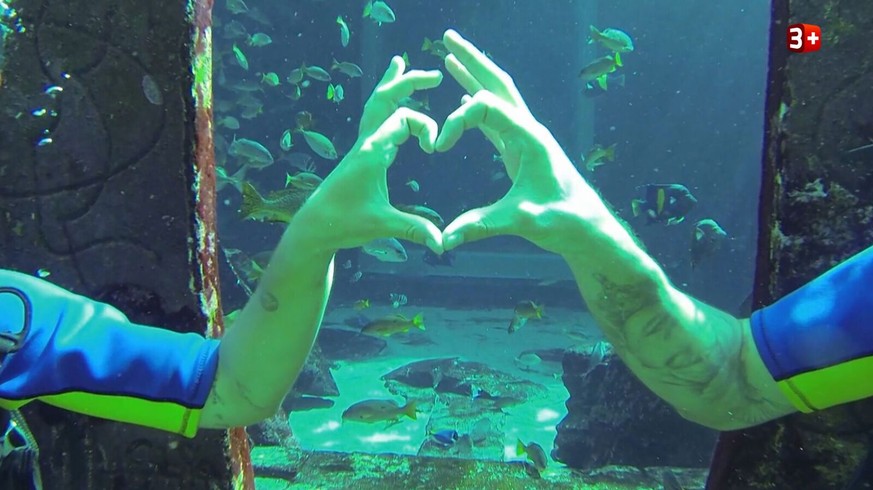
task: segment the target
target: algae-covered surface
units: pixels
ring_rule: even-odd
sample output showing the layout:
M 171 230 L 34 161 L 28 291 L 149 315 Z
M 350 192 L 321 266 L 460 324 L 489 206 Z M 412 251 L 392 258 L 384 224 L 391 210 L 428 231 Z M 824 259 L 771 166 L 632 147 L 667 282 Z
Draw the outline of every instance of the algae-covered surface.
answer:
M 587 472 L 575 472 L 564 468 L 549 470 L 540 475 L 529 465 L 519 462 L 500 462 L 387 454 L 379 455 L 356 453 L 322 452 L 308 453 L 299 467 L 295 478 L 281 478 L 284 449 L 277 447 L 258 447 L 253 452 L 252 457 L 257 473 L 274 475 L 256 478 L 257 490 L 302 489 L 334 489 L 351 488 L 366 490 L 426 488 L 433 489 L 491 489 L 495 490 L 526 489 L 659 490 L 664 487 L 663 473 L 670 470 L 685 489 L 703 488 L 706 470 L 682 470 L 662 468 L 638 468 L 611 466 Z

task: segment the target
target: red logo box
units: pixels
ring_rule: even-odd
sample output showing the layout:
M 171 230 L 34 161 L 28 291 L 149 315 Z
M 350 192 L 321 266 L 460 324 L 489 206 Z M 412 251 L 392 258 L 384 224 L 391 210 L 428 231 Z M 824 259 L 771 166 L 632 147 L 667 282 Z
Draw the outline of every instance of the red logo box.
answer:
M 787 27 L 787 47 L 789 51 L 796 53 L 805 53 L 817 51 L 821 48 L 822 38 L 820 26 L 812 24 L 793 24 Z

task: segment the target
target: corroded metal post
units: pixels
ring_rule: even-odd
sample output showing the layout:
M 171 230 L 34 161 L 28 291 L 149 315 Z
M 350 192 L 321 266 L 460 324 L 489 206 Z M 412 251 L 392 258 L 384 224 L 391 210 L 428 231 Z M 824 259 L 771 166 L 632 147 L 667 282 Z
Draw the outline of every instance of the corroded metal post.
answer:
M 190 64 L 193 75 L 193 91 L 195 106 L 195 132 L 194 155 L 195 175 L 192 188 L 196 201 L 196 214 L 193 232 L 196 236 L 198 273 L 203 282 L 200 292 L 201 312 L 206 316 L 208 323 L 207 335 L 220 338 L 224 330 L 222 310 L 220 306 L 219 269 L 217 262 L 218 250 L 216 208 L 216 184 L 213 130 L 212 81 L 212 14 L 213 0 L 194 0 L 189 9 L 193 7 L 194 32 Z M 244 427 L 229 429 L 227 446 L 232 466 L 234 489 L 254 490 L 254 473 L 250 453 L 251 449 Z
M 760 231 L 755 293 L 756 306 L 766 305 L 796 289 L 845 258 L 873 244 L 873 150 L 850 151 L 869 144 L 873 136 L 873 101 L 868 90 L 873 84 L 873 52 L 869 48 L 869 34 L 873 28 L 873 4 L 864 0 L 773 0 L 772 13 L 765 144 L 760 216 Z M 873 423 L 873 402 L 867 400 L 809 415 L 795 415 L 751 429 L 723 434 L 717 448 L 708 485 L 710 489 L 813 488 L 822 489 L 866 488 L 873 483 L 873 468 L 869 468 Z M 786 28 L 793 23 L 819 24 L 822 29 L 822 51 L 800 55 L 786 53 Z

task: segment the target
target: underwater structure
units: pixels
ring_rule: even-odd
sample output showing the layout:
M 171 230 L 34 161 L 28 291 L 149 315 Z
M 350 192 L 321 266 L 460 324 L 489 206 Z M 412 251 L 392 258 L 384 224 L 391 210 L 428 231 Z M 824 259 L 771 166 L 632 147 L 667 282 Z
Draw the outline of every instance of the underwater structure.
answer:
M 0 263 L 17 269 L 50 271 L 52 282 L 116 306 L 136 322 L 220 336 L 223 328 L 219 299 L 212 91 L 211 1 L 18 0 L 10 23 L 20 30 L 4 51 L 0 94 Z M 867 143 L 873 132 L 872 63 L 868 32 L 873 31 L 873 5 L 862 0 L 773 0 L 758 258 L 753 306 L 767 305 L 873 241 L 873 152 L 849 152 Z M 206 432 L 192 440 L 132 426 L 98 420 L 35 404 L 22 410 L 39 444 L 44 488 L 254 488 L 254 470 L 246 431 Z M 720 435 L 706 487 L 714 489 L 795 488 L 860 488 L 873 477 L 870 438 L 873 422 L 872 402 L 861 402 L 812 415 L 794 415 L 756 428 Z M 528 466 L 516 463 L 388 455 L 347 455 L 319 451 L 307 456 L 305 479 L 340 488 L 354 480 L 359 488 L 411 487 L 409 481 L 444 488 L 586 488 L 638 488 L 641 481 L 659 485 L 659 478 L 619 472 L 587 472 L 584 479 L 548 484 L 532 480 Z M 784 48 L 785 25 L 821 18 L 828 56 L 789 56 Z M 298 475 L 292 464 L 258 460 L 260 473 L 293 481 Z
M 873 103 L 868 94 L 873 78 L 868 34 L 873 26 L 873 4 L 860 1 L 814 2 L 787 0 L 772 1 L 770 60 L 767 93 L 767 113 L 757 269 L 753 302 L 754 309 L 774 302 L 873 242 L 873 186 L 873 152 L 852 150 L 868 145 L 873 129 Z M 868 399 L 812 414 L 795 414 L 752 429 L 722 434 L 715 453 L 707 489 L 811 488 L 820 489 L 863 489 L 873 484 L 873 446 L 870 442 L 873 429 L 873 403 Z M 784 48 L 784 28 L 803 19 L 816 19 L 822 26 L 827 56 L 815 57 L 789 54 Z M 847 65 L 845 69 L 833 70 L 834 63 Z

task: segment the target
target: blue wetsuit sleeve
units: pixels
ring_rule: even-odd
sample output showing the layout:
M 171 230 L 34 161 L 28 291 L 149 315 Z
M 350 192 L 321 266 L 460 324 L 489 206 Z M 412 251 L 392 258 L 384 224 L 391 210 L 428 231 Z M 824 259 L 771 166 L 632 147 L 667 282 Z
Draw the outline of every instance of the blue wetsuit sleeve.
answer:
M 750 320 L 752 332 L 757 349 L 770 373 L 786 395 L 799 410 L 807 412 L 873 396 L 873 328 L 873 246 L 836 266 L 821 276 L 769 306 L 753 313 Z
M 31 329 L 21 349 L 7 356 L 0 366 L 0 406 L 14 408 L 32 400 L 41 400 L 60 407 L 95 416 L 153 427 L 190 436 L 196 433 L 200 413 L 210 392 L 217 369 L 219 342 L 194 334 L 182 334 L 158 328 L 133 324 L 118 309 L 70 292 L 38 278 L 6 270 L 0 270 L 0 287 L 15 288 L 29 298 L 33 308 Z M 19 332 L 23 325 L 24 307 L 20 299 L 12 294 L 0 294 L 0 332 Z

